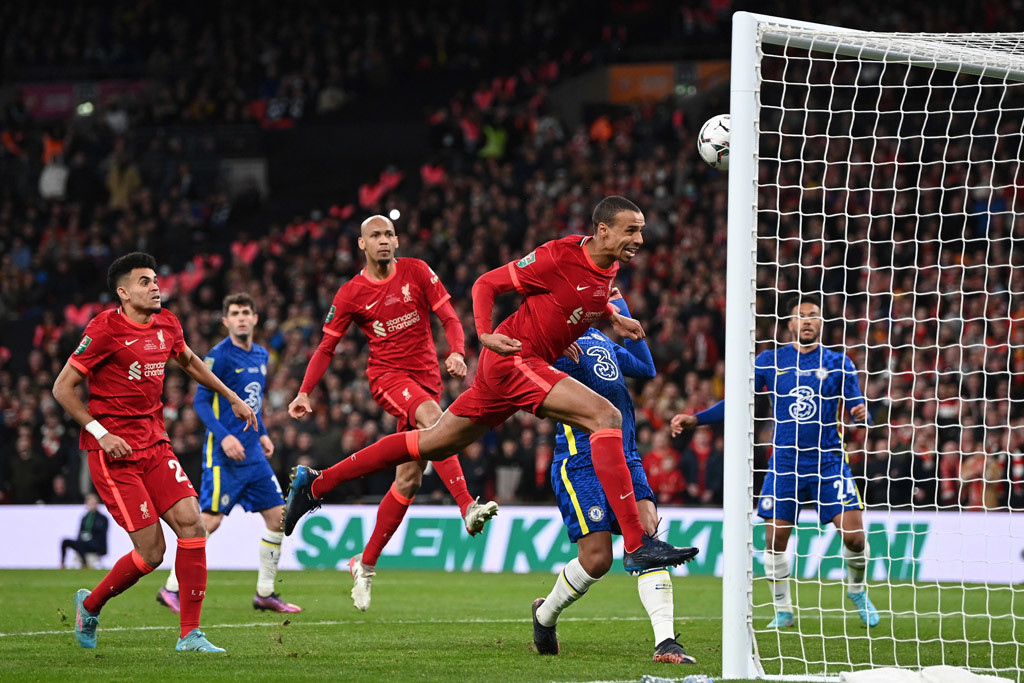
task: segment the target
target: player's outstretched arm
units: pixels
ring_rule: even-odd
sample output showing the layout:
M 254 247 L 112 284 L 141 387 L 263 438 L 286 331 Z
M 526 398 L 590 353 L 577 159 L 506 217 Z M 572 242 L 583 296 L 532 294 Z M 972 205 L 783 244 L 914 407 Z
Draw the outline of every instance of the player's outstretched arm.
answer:
M 119 436 L 109 433 L 98 421 L 93 418 L 77 393 L 77 388 L 84 380 L 86 376 L 68 362 L 62 370 L 55 381 L 52 391 L 53 396 L 69 415 L 96 438 L 100 445 L 111 459 L 117 459 L 126 457 L 131 454 L 132 450 L 128 444 Z
M 676 436 L 685 430 L 693 429 L 698 426 L 721 422 L 724 421 L 724 399 L 711 407 L 694 415 L 684 414 L 678 414 L 673 417 L 671 421 L 671 427 L 672 435 Z
M 621 315 L 614 306 L 610 307 L 616 310 L 610 313 L 609 318 L 614 329 L 617 334 L 635 341 L 641 340 L 645 338 L 645 333 L 642 326 L 638 320 Z
M 215 391 L 228 400 L 236 417 L 246 422 L 245 430 L 251 428 L 258 429 L 257 417 L 253 409 L 243 401 L 217 377 L 207 365 L 186 345 L 183 351 L 175 359 L 186 373 L 208 389 Z
M 309 360 L 299 391 L 288 407 L 288 414 L 295 419 L 300 419 L 311 413 L 312 409 L 309 394 L 318 383 L 330 365 L 334 355 L 336 347 L 341 337 L 325 331 L 320 343 Z

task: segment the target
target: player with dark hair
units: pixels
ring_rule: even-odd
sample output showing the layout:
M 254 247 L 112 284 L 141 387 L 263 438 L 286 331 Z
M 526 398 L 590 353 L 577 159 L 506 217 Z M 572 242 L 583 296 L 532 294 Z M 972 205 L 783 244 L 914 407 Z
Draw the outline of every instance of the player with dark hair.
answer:
M 621 414 L 608 400 L 550 365 L 597 319 L 608 316 L 617 334 L 639 340 L 645 335 L 639 322 L 621 315 L 607 300 L 620 262 L 629 262 L 642 244 L 643 215 L 633 202 L 621 197 L 607 197 L 594 209 L 594 236 L 571 236 L 545 243 L 521 259 L 486 273 L 476 281 L 472 293 L 476 326 L 482 350 L 475 379 L 430 428 L 387 436 L 322 472 L 300 466 L 294 470 L 285 513 L 285 534 L 289 534 L 303 514 L 319 505 L 319 497 L 342 482 L 408 462 L 446 458 L 470 444 L 521 409 L 577 427 L 589 435 L 595 472 L 622 528 L 625 544 L 624 566 L 629 572 L 680 564 L 696 556 L 697 548 L 676 548 L 645 533 L 640 521 L 630 475 L 623 452 Z M 522 305 L 494 331 L 491 312 L 496 295 L 514 290 L 524 295 Z
M 229 335 L 210 350 L 204 361 L 217 377 L 245 400 L 257 414 L 258 430 L 248 431 L 226 411 L 221 410 L 219 395 L 202 386 L 197 389 L 193 402 L 193 408 L 207 428 L 204 440 L 200 506 L 208 535 L 214 533 L 236 504 L 248 512 L 260 512 L 266 525 L 259 544 L 259 567 L 253 605 L 255 609 L 287 613 L 301 612 L 301 607 L 283 601 L 275 590 L 283 533 L 282 528 L 283 494 L 276 476 L 268 461 L 275 449 L 266 428 L 262 412 L 267 378 L 269 353 L 266 348 L 253 342 L 254 331 L 259 319 L 254 301 L 248 293 L 228 294 L 223 300 L 221 321 Z M 179 581 L 173 567 L 158 594 L 156 599 L 175 613 L 180 611 Z
M 776 615 L 768 628 L 784 628 L 794 625 L 794 609 L 788 580 L 791 570 L 787 547 L 801 505 L 814 502 L 821 524 L 833 523 L 842 536 L 848 595 L 866 626 L 877 626 L 880 616 L 867 595 L 865 581 L 868 553 L 862 514 L 864 507 L 843 450 L 842 415 L 844 406 L 858 423 L 866 424 L 870 419 L 853 362 L 847 355 L 820 345 L 822 323 L 820 300 L 814 295 L 801 294 L 793 298 L 785 309 L 792 343 L 763 351 L 755 359 L 755 391 L 766 390 L 772 403 L 775 427 L 772 442 L 773 452 L 759 501 L 758 515 L 766 521 L 765 575 L 772 584 Z M 673 435 L 700 425 L 724 421 L 724 400 L 696 415 L 678 414 L 672 420 Z
M 354 321 L 368 339 L 369 351 L 367 374 L 372 394 L 379 405 L 398 420 L 398 432 L 432 426 L 441 416 L 441 375 L 430 322 L 431 311 L 441 320 L 450 350 L 444 365 L 451 377 L 464 378 L 467 370 L 464 358 L 464 333 L 443 283 L 423 260 L 396 256 L 399 242 L 392 220 L 378 214 L 363 221 L 358 243 L 366 258 L 366 268 L 338 289 L 323 327 L 324 335 L 307 368 L 300 390 L 288 408 L 292 418 L 301 419 L 312 411 L 309 395 L 329 366 L 337 344 Z M 394 483 L 380 503 L 374 529 L 362 553 L 350 559 L 349 568 L 354 584 L 351 594 L 355 607 L 365 611 L 370 606 L 372 578 L 376 575 L 375 566 L 384 547 L 400 525 L 421 484 L 426 461 L 398 463 Z M 458 457 L 450 454 L 433 465 L 458 505 L 468 533 L 475 536 L 498 511 L 496 502 L 480 503 L 470 495 Z
M 612 564 L 612 533 L 618 532 L 615 514 L 596 477 L 586 434 L 566 424 L 559 424 L 556 433 L 556 445 L 551 468 L 551 481 L 570 541 L 577 544 L 579 555 L 566 564 L 546 598 L 537 598 L 533 604 L 534 643 L 539 654 L 558 654 L 560 649 L 556 632 L 557 620 L 562 611 L 586 594 L 591 586 L 608 572 Z M 622 416 L 623 445 L 643 529 L 650 535 L 656 535 L 659 521 L 654 499 L 636 447 L 634 405 L 624 377 L 652 378 L 657 374 L 654 362 L 645 341 L 625 340 L 623 346 L 593 327 L 578 338 L 578 361 L 563 355 L 554 366 L 606 398 L 619 409 Z M 638 578 L 638 592 L 651 620 L 655 638 L 654 662 L 679 664 L 696 662 L 677 641 L 674 628 L 673 586 L 671 576 L 665 566 L 641 571 Z M 630 316 L 625 301 L 615 288 L 610 300 L 623 315 Z
M 258 427 L 255 411 L 219 380 L 185 342 L 179 320 L 162 307 L 154 257 L 137 252 L 117 258 L 108 269 L 108 284 L 120 301 L 120 307 L 104 311 L 90 321 L 81 341 L 54 383 L 53 396 L 83 428 L 79 448 L 86 450 L 93 483 L 111 516 L 129 533 L 135 549 L 121 558 L 93 590 L 80 589 L 75 596 L 75 634 L 82 648 L 96 648 L 99 612 L 108 600 L 126 590 L 161 563 L 166 549 L 159 518 L 164 520 L 179 539 L 175 561 L 182 588 L 179 651 L 220 652 L 198 628 L 207 579 L 206 554 L 206 531 L 193 487 L 172 450 L 164 423 L 162 397 L 165 363 L 173 357 L 192 378 L 222 396 L 247 429 Z M 88 410 L 77 394 L 77 388 L 87 377 L 90 391 Z

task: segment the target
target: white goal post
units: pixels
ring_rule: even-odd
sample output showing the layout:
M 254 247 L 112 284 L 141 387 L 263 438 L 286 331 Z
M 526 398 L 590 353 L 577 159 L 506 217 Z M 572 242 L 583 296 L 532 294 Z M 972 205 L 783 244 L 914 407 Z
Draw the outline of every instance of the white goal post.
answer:
M 917 668 L 941 663 L 1004 676 L 1024 669 L 1024 592 L 1013 585 L 1024 581 L 1024 212 L 1024 34 L 920 34 L 872 33 L 740 12 L 733 17 L 727 272 L 722 677 L 835 681 L 841 672 L 887 666 Z M 857 429 L 853 474 L 868 505 L 863 516 L 869 542 L 868 589 L 881 614 L 881 624 L 868 630 L 845 600 L 841 546 L 832 527 L 819 527 L 815 508 L 804 509 L 790 545 L 796 625 L 788 629 L 767 629 L 774 605 L 762 570 L 763 533 L 758 534 L 755 479 L 765 473 L 764 453 L 772 446 L 772 433 L 754 407 L 766 403 L 766 392 L 754 387 L 754 356 L 764 348 L 781 348 L 788 342 L 779 302 L 798 292 L 821 296 L 825 346 L 850 356 L 875 419 L 869 429 Z

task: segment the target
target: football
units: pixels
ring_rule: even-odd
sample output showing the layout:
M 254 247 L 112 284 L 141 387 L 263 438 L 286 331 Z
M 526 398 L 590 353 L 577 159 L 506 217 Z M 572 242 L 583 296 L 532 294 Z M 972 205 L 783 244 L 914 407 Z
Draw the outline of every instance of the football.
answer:
M 714 168 L 727 171 L 729 164 L 730 125 L 730 116 L 726 114 L 721 114 L 708 119 L 703 125 L 700 130 L 697 143 L 698 153 L 705 162 Z

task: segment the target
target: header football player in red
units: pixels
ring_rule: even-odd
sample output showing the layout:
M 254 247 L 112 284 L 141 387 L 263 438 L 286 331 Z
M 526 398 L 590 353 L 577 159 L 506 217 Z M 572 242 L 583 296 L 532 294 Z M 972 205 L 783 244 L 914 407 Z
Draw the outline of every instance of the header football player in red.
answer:
M 437 276 L 423 260 L 397 257 L 398 239 L 392 220 L 377 214 L 363 222 L 358 243 L 366 258 L 366 268 L 338 289 L 323 328 L 324 335 L 307 368 L 299 393 L 289 406 L 289 413 L 298 420 L 311 412 L 309 394 L 329 366 L 338 343 L 353 321 L 367 337 L 369 348 L 367 375 L 373 396 L 380 406 L 398 419 L 398 431 L 430 427 L 440 418 L 441 378 L 430 321 L 431 311 L 441 320 L 450 350 L 445 365 L 450 376 L 465 378 L 464 333 L 447 291 Z M 350 559 L 349 566 L 354 582 L 352 597 L 356 608 L 365 610 L 370 606 L 372 580 L 381 551 L 401 523 L 420 486 L 426 461 L 406 462 L 397 467 L 395 481 L 379 506 L 375 527 L 363 553 Z M 457 455 L 435 461 L 434 467 L 459 505 L 468 532 L 475 536 L 497 512 L 497 503 L 479 504 L 469 493 Z
M 601 316 L 609 318 L 617 334 L 637 340 L 645 335 L 638 321 L 623 316 L 607 301 L 620 263 L 629 262 L 643 243 L 644 218 L 637 206 L 625 198 L 614 196 L 603 199 L 593 212 L 594 236 L 571 236 L 545 243 L 523 258 L 482 275 L 473 287 L 474 316 L 482 350 L 475 380 L 431 428 L 388 436 L 322 472 L 299 466 L 293 473 L 285 514 L 285 533 L 289 535 L 300 517 L 318 505 L 318 498 L 342 482 L 405 462 L 445 458 L 468 445 L 521 409 L 571 425 L 590 434 L 593 467 L 621 526 L 625 544 L 624 565 L 628 572 L 680 564 L 697 555 L 697 548 L 677 548 L 643 533 L 630 475 L 623 453 L 620 413 L 608 400 L 550 365 Z M 522 305 L 494 331 L 491 316 L 495 295 L 516 290 L 524 296 Z
M 88 323 L 82 340 L 54 383 L 53 396 L 83 428 L 79 447 L 87 451 L 91 478 L 109 513 L 130 535 L 135 549 L 118 560 L 112 569 L 92 591 L 83 588 L 76 593 L 76 637 L 83 648 L 96 648 L 99 612 L 108 600 L 126 590 L 161 563 L 166 548 L 159 519 L 163 519 L 179 538 L 175 563 L 181 586 L 180 636 L 176 651 L 224 652 L 212 644 L 198 628 L 207 579 L 205 530 L 194 488 L 172 450 L 163 417 L 162 398 L 165 363 L 172 357 L 192 378 L 224 397 L 237 417 L 256 430 L 256 416 L 251 407 L 225 386 L 186 344 L 180 323 L 174 314 L 162 308 L 155 260 L 151 255 L 137 252 L 117 258 L 108 269 L 108 285 L 120 300 L 120 307 L 102 312 Z M 78 397 L 77 387 L 89 378 L 88 409 Z

